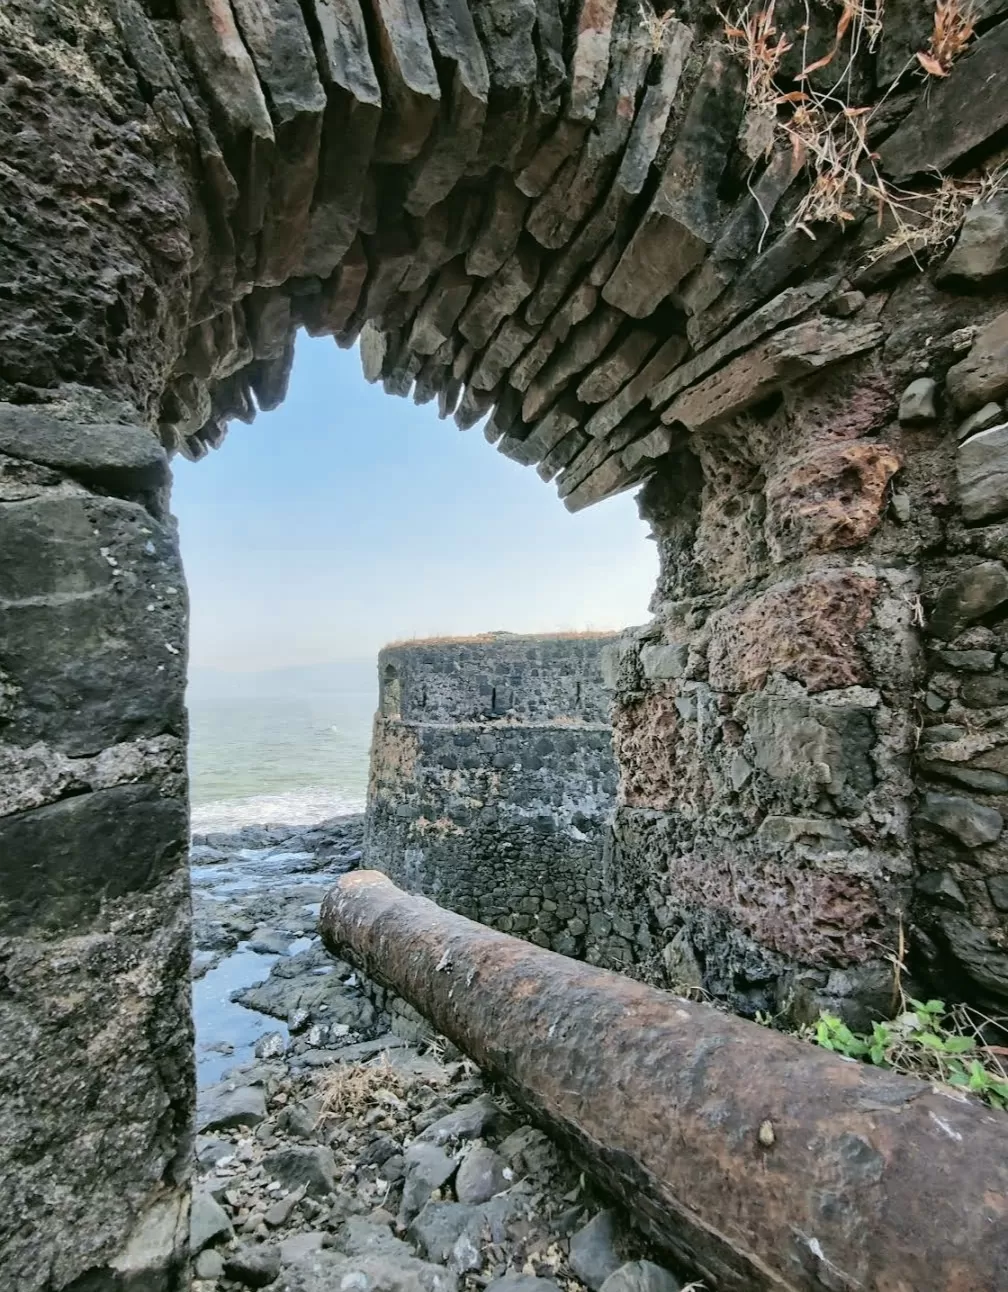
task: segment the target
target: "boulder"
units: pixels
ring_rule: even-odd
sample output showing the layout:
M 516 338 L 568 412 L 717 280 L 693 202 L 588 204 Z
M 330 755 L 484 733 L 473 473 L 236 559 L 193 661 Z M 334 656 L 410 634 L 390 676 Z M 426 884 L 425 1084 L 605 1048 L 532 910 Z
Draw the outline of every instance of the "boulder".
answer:
M 1000 405 L 991 401 L 969 416 L 959 425 L 956 431 L 956 439 L 961 443 L 977 433 L 988 429 L 1005 421 L 1005 415 Z
M 348 1257 L 331 1249 L 321 1248 L 307 1253 L 298 1261 L 284 1269 L 283 1292 L 457 1292 L 457 1279 L 454 1273 L 442 1267 L 426 1263 L 413 1257 L 378 1255 L 363 1257 Z

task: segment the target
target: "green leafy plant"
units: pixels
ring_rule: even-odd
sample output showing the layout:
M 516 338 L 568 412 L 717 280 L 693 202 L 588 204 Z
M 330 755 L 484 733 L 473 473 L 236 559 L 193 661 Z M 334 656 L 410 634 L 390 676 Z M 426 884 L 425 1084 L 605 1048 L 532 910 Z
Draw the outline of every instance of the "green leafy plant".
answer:
M 959 1006 L 948 1008 L 943 1001 L 935 999 L 923 1002 L 909 997 L 902 1012 L 891 1020 L 874 1022 L 871 1034 L 854 1033 L 838 1016 L 822 1010 L 810 1037 L 817 1044 L 840 1055 L 928 1079 L 975 1094 L 996 1109 L 1008 1109 L 1008 1075 L 1002 1062 L 1005 1049 L 985 1042 L 982 1027 L 993 1022 Z

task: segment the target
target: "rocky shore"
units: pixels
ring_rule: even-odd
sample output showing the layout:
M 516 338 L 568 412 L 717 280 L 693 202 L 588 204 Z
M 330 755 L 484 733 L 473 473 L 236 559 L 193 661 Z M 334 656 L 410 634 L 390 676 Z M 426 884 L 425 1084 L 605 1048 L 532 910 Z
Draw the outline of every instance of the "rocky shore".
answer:
M 319 901 L 331 881 L 359 863 L 363 820 L 348 816 L 307 828 L 271 826 L 193 837 L 194 1006 L 200 1079 L 191 1239 L 195 1292 L 270 1286 L 280 1292 L 610 1292 L 679 1292 L 681 1280 L 650 1259 L 639 1237 L 597 1195 L 566 1154 L 489 1087 L 473 1064 L 427 1027 L 408 1007 L 383 995 L 323 949 L 314 931 Z

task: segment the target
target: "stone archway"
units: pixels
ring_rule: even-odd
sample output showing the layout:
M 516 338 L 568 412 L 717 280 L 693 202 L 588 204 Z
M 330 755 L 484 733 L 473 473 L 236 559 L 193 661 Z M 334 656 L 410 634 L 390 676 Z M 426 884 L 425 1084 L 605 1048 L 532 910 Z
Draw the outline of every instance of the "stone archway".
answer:
M 901 918 L 936 977 L 995 1000 L 1008 994 L 1003 668 L 1004 546 L 1008 306 L 1005 202 L 974 181 L 1002 161 L 1008 107 L 1008 26 L 1000 0 L 986 0 L 967 51 L 928 86 L 904 66 L 928 45 L 930 16 L 890 0 L 880 40 L 857 21 L 847 109 L 871 105 L 862 179 L 908 190 L 896 239 L 885 201 L 881 228 L 844 185 L 827 221 L 838 175 L 816 163 L 815 138 L 773 135 L 735 46 L 714 6 L 695 0 L 671 14 L 613 0 L 121 0 L 9 0 L 0 16 L 0 767 L 2 1228 L 3 1276 L 25 1290 L 183 1286 L 192 1072 L 187 976 L 185 590 L 168 504 L 167 450 L 197 457 L 219 444 L 228 423 L 282 400 L 297 327 L 360 345 L 366 376 L 471 425 L 487 413 L 486 438 L 557 486 L 572 509 L 638 483 L 664 559 L 652 626 L 611 658 L 623 787 L 612 867 L 634 971 L 666 982 L 691 972 L 740 1009 L 878 1001 Z M 824 6 L 800 44 L 829 71 L 837 16 Z M 778 51 L 777 88 L 806 84 L 797 52 Z M 805 7 L 779 3 L 777 25 L 797 31 Z

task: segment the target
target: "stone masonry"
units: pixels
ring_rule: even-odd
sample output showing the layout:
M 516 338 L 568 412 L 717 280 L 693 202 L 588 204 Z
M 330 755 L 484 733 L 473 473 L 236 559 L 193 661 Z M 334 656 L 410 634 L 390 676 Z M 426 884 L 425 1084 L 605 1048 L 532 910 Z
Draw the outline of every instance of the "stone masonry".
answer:
M 365 378 L 437 407 L 551 481 L 572 511 L 638 484 L 663 562 L 652 623 L 608 652 L 619 790 L 606 900 L 626 968 L 669 984 L 694 985 L 742 1010 L 887 1009 L 901 926 L 913 975 L 940 991 L 1003 1008 L 1008 992 L 1008 410 L 1008 207 L 1003 186 L 1008 108 L 1008 10 L 1003 0 L 976 0 L 973 32 L 940 75 L 926 69 L 935 17 L 927 4 L 887 0 L 880 33 L 863 28 L 867 5 L 776 3 L 774 21 L 792 45 L 778 66 L 782 135 L 747 89 L 747 59 L 711 0 L 653 7 L 633 0 L 4 0 L 0 35 L 0 1292 L 177 1292 L 185 1287 L 192 1084 L 184 696 L 187 608 L 168 496 L 170 455 L 203 456 L 239 421 L 283 399 L 298 328 L 360 346 Z M 865 179 L 898 187 L 903 215 L 857 196 L 795 130 L 795 102 L 833 80 L 843 62 Z M 502 758 L 508 719 L 485 717 Z M 433 735 L 431 766 L 450 753 Z
M 365 843 L 365 865 L 385 871 L 399 886 L 428 895 L 443 906 L 561 953 L 598 960 L 605 954 L 611 920 L 605 914 L 603 867 L 617 782 L 608 714 L 611 697 L 603 690 L 600 657 L 611 636 L 536 637 L 490 634 L 485 638 L 420 642 L 386 648 L 379 657 L 380 701 L 373 734 Z

